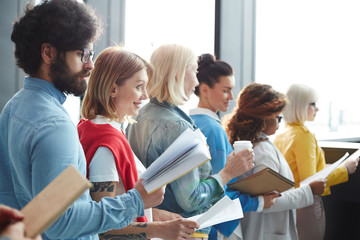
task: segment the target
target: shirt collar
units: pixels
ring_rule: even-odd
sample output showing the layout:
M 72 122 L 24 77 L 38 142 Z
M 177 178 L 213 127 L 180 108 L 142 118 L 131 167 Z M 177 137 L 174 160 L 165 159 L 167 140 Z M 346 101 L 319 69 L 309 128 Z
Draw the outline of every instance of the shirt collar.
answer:
M 24 81 L 24 89 L 38 90 L 41 91 L 45 92 L 49 94 L 55 98 L 62 104 L 65 102 L 66 98 L 67 98 L 65 94 L 56 88 L 53 83 L 50 82 L 42 79 L 31 77 L 26 77 Z
M 189 115 L 206 115 L 210 117 L 219 122 L 221 122 L 221 121 L 218 115 L 209 109 L 205 108 L 194 108 L 196 109 L 192 109 L 189 111 Z
M 180 109 L 178 106 L 172 105 L 165 101 L 161 102 L 159 102 L 156 98 L 152 98 L 151 100 L 150 98 L 150 102 L 161 106 L 167 108 L 178 115 L 180 117 L 185 120 L 192 125 L 193 129 L 197 129 L 197 127 L 195 123 L 190 116 Z
M 260 134 L 260 138 L 261 137 L 267 138 L 268 136 L 263 132 L 261 132 Z
M 304 126 L 304 123 L 299 121 L 297 122 L 285 123 L 288 125 L 302 126 Z
M 111 120 L 101 115 L 95 115 L 97 116 L 93 119 L 91 119 L 91 122 L 95 124 L 109 124 L 113 127 L 120 131 L 122 130 L 121 125 L 121 124 L 115 121 L 111 121 Z

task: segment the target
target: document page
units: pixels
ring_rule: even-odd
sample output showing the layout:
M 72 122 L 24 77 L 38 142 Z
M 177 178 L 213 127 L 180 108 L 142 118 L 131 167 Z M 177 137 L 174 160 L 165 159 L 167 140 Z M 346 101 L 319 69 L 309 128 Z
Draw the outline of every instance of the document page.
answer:
M 302 186 L 306 184 L 308 184 L 313 181 L 322 179 L 326 179 L 330 173 L 336 169 L 349 155 L 348 151 L 343 157 L 329 166 L 311 176 L 300 182 L 300 186 Z
M 200 229 L 215 225 L 220 223 L 229 221 L 241 218 L 243 217 L 243 213 L 242 209 L 241 204 L 238 198 L 234 200 L 232 200 L 227 196 L 226 195 L 220 200 L 206 212 L 189 218 L 188 219 L 197 221 L 200 226 L 199 230 Z

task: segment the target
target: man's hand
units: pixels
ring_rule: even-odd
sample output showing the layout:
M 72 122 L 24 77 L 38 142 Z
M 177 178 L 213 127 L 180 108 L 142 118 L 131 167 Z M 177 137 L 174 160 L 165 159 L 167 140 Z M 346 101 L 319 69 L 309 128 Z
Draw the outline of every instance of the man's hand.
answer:
M 153 208 L 152 210 L 153 218 L 154 221 L 165 221 L 177 219 L 182 218 L 182 216 L 176 213 L 170 212 L 165 210 Z
M 22 221 L 24 217 L 21 212 L 16 209 L 3 205 L 0 204 L 0 238 L 5 237 L 6 237 L 10 239 L 23 240 L 29 240 L 31 239 L 25 237 L 25 227 L 23 222 Z M 34 239 L 38 240 L 42 240 L 41 236 L 38 236 Z
M 181 218 L 182 219 L 177 219 L 169 221 L 161 222 L 152 222 L 156 224 L 155 232 L 148 235 L 150 236 L 147 237 L 158 237 L 164 240 L 177 240 L 190 239 L 192 234 L 194 233 L 196 228 L 200 228 L 197 222 Z

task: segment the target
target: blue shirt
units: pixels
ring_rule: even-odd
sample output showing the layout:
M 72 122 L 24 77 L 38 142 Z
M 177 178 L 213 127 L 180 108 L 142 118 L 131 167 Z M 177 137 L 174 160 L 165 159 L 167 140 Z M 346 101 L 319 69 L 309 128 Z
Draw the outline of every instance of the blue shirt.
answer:
M 171 105 L 165 102 L 161 103 L 152 98 L 151 101 L 141 108 L 134 124 L 131 124 L 128 130 L 128 140 L 135 154 L 144 164 L 147 167 L 153 163 L 181 133 L 189 128 L 195 130 L 196 126 L 190 117 L 179 108 Z M 204 212 L 209 209 L 212 203 L 220 199 L 224 192 L 222 181 L 219 175 L 210 175 L 212 171 L 210 162 L 208 161 L 180 178 L 167 185 L 163 203 L 158 207 L 160 208 L 180 214 L 184 217 L 190 217 Z M 203 229 L 198 231 L 208 233 L 210 229 Z
M 204 108 L 197 108 L 190 110 L 190 117 L 194 120 L 195 124 L 199 127 L 207 139 L 211 156 L 211 162 L 214 173 L 217 173 L 223 169 L 226 163 L 227 158 L 230 153 L 234 150 L 230 143 L 228 139 L 225 131 L 220 124 L 220 119 L 215 113 L 208 109 Z M 259 201 L 257 197 L 250 197 L 250 195 L 231 190 L 226 188 L 226 194 L 232 199 L 239 198 L 244 212 L 255 211 L 258 209 Z M 239 220 L 235 220 L 230 222 L 225 222 L 221 224 L 215 225 L 216 230 L 217 229 L 228 237 L 239 223 Z M 216 238 L 211 234 L 212 239 Z M 236 181 L 235 177 L 232 181 Z
M 66 99 L 65 95 L 57 89 L 49 82 L 41 79 L 26 77 L 24 84 L 24 88 L 14 95 L 4 108 L 0 116 L 0 203 L 16 208 L 21 209 L 68 166 L 71 164 L 77 168 L 84 177 L 86 176 L 86 163 L 84 153 L 79 140 L 77 130 L 68 114 L 62 105 Z M 141 196 L 134 188 L 126 194 L 114 198 L 104 198 L 98 203 L 92 201 L 88 190 L 43 234 L 43 239 L 99 239 L 97 234 L 112 229 L 117 229 L 125 227 L 137 216 L 142 216 L 144 211 Z
M 190 117 L 194 120 L 195 124 L 199 127 L 207 139 L 207 142 L 209 146 L 209 150 L 211 154 L 211 162 L 212 168 L 214 173 L 217 173 L 223 169 L 226 163 L 227 158 L 229 154 L 234 150 L 230 143 L 224 130 L 220 124 L 220 120 L 216 114 L 208 109 L 202 108 L 190 109 Z

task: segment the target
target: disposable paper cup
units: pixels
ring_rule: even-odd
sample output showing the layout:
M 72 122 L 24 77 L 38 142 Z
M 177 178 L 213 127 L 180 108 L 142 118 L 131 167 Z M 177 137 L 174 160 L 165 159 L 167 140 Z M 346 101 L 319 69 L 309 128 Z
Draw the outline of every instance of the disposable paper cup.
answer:
M 251 142 L 251 141 L 246 140 L 242 140 L 240 141 L 235 141 L 233 145 L 235 153 L 237 153 L 245 149 L 251 149 L 253 146 Z

